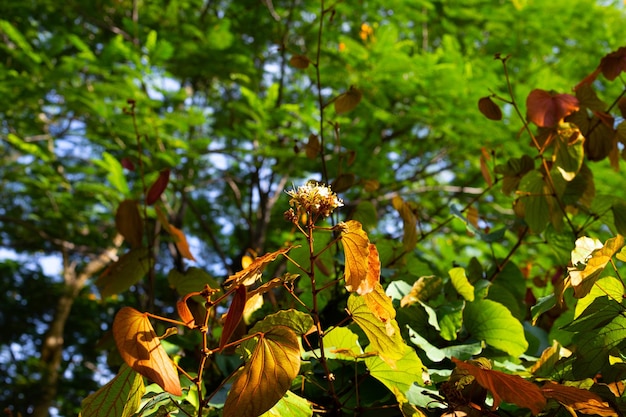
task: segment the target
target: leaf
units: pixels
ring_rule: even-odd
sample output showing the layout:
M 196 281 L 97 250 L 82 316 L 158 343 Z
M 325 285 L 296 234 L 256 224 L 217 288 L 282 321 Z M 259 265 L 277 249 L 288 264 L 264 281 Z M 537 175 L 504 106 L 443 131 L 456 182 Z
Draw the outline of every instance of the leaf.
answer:
M 195 320 L 188 306 L 187 301 L 189 297 L 200 294 L 198 293 L 191 293 L 186 295 L 183 299 L 179 300 L 176 305 L 177 312 L 182 320 L 188 328 L 193 329 L 195 326 Z
M 463 313 L 463 321 L 468 332 L 477 339 L 483 340 L 489 345 L 497 349 L 504 351 L 512 356 L 517 357 L 524 353 L 529 346 L 524 336 L 524 330 L 522 325 L 518 320 L 514 318 L 510 311 L 500 303 L 490 300 L 485 299 L 467 303 Z
M 522 203 L 524 219 L 530 228 L 535 233 L 539 233 L 543 231 L 550 220 L 551 208 L 548 198 L 553 199 L 550 195 L 552 194 L 548 186 L 544 180 L 542 173 L 538 171 L 530 171 L 520 181 L 518 194 L 523 196 L 519 198 L 518 203 Z
M 282 417 L 286 416 L 293 417 L 312 417 L 313 413 L 312 404 L 307 400 L 297 395 L 290 391 L 286 391 L 288 392 L 282 397 L 278 403 L 265 413 L 259 417 Z
M 597 373 L 605 371 L 610 364 L 609 359 L 611 352 L 623 343 L 626 338 L 626 318 L 621 315 L 618 315 L 608 323 L 594 330 L 581 332 L 576 334 L 573 339 L 575 347 L 577 345 L 576 355 L 572 370 L 575 377 L 580 379 L 597 375 Z
M 343 224 L 341 231 L 341 242 L 344 250 L 345 258 L 345 275 L 346 289 L 349 291 L 357 291 L 361 286 L 368 287 L 368 275 L 372 275 L 369 270 L 370 246 L 369 238 L 358 221 L 350 220 Z
M 145 201 L 147 205 L 151 205 L 155 203 L 160 197 L 165 190 L 168 184 L 170 175 L 170 170 L 168 169 L 161 170 L 156 180 L 151 186 L 146 194 Z
M 310 134 L 306 145 L 305 146 L 305 153 L 308 159 L 316 159 L 320 153 L 321 149 L 321 145 L 318 136 L 314 134 Z
M 530 409 L 535 416 L 542 411 L 546 404 L 546 400 L 541 391 L 536 385 L 516 375 L 509 375 L 496 370 L 484 369 L 462 361 L 452 358 L 457 367 L 467 372 L 474 377 L 478 384 L 491 392 L 493 399 L 493 409 L 497 409 L 502 401 L 526 408 Z
M 622 72 L 626 70 L 626 47 L 621 47 L 616 51 L 614 51 L 606 55 L 602 58 L 600 63 L 599 68 L 602 73 L 608 80 L 612 81 Z
M 95 283 L 99 290 L 102 298 L 104 298 L 124 292 L 139 281 L 148 273 L 149 267 L 148 249 L 144 248 L 135 248 L 120 257 L 117 261 L 112 264 L 96 279 Z
M 169 285 L 173 288 L 175 288 L 179 295 L 184 296 L 190 293 L 202 291 L 207 285 L 216 292 L 220 291 L 220 285 L 215 279 L 202 269 L 194 267 L 190 267 L 183 273 L 174 268 L 169 272 L 167 277 Z M 194 296 L 194 299 L 200 303 L 206 301 L 201 297 Z
M 468 279 L 466 276 L 464 268 L 457 267 L 450 270 L 449 273 L 452 283 L 456 291 L 467 301 L 474 301 L 474 287 L 470 284 Z
M 354 185 L 355 181 L 355 175 L 351 173 L 342 173 L 332 182 L 331 187 L 335 193 L 339 193 L 344 192 L 348 190 Z
M 223 412 L 223 417 L 256 417 L 269 410 L 283 397 L 290 387 L 293 380 L 299 373 L 300 365 L 300 346 L 296 334 L 286 326 L 276 326 L 267 332 L 260 335 L 249 359 L 238 373 L 225 402 Z
M 622 235 L 626 235 L 626 201 L 619 199 L 614 202 L 611 208 L 613 215 L 615 227 L 618 233 Z
M 124 174 L 122 165 L 115 157 L 105 151 L 102 155 L 103 159 L 93 161 L 104 169 L 108 171 L 107 179 L 118 191 L 124 195 L 129 194 L 129 188 Z
M 358 342 L 358 335 L 354 333 L 346 327 L 335 327 L 325 334 L 323 339 L 324 349 L 328 358 L 332 358 L 354 360 L 363 353 L 362 349 Z
M 417 218 L 413 212 L 409 204 L 408 204 L 399 196 L 395 196 L 392 200 L 392 205 L 399 213 L 403 221 L 403 246 L 406 252 L 414 249 L 418 239 L 416 225 L 417 227 Z
M 314 324 L 313 320 L 310 315 L 303 312 L 292 309 L 286 309 L 267 316 L 262 320 L 256 323 L 249 333 L 251 334 L 257 332 L 266 332 L 277 326 L 285 326 L 292 330 L 296 335 L 301 336 L 308 333 L 313 328 Z
M 113 334 L 119 353 L 124 361 L 137 372 L 153 381 L 166 391 L 174 395 L 181 396 L 182 392 L 176 368 L 168 356 L 153 328 L 146 314 L 129 307 L 123 307 L 117 314 L 114 320 L 112 328 Z
M 379 283 L 374 291 L 364 296 L 352 294 L 348 297 L 347 307 L 353 319 L 366 335 L 371 345 L 371 351 L 379 354 L 384 361 L 388 362 L 393 368 L 396 360 L 400 359 L 404 354 L 404 343 L 397 323 L 395 319 L 395 311 L 390 299 L 386 296 Z
M 108 417 L 112 416 L 121 417 L 129 417 L 134 415 L 137 411 L 141 402 L 145 389 L 142 376 L 127 365 L 123 364 L 118 373 L 113 379 L 83 400 L 81 405 L 82 409 L 80 415 L 82 417 Z
M 544 90 L 535 89 L 528 95 L 526 103 L 529 120 L 540 127 L 554 127 L 570 114 L 579 109 L 579 103 L 577 98 L 569 94 L 557 94 L 548 92 Z
M 142 244 L 143 230 L 143 223 L 139 212 L 138 203 L 136 200 L 125 200 L 120 203 L 115 216 L 116 229 L 133 248 L 140 247 Z
M 308 68 L 311 62 L 310 62 L 309 58 L 303 55 L 294 55 L 289 59 L 289 64 L 293 67 L 299 69 L 304 69 Z
M 280 249 L 274 252 L 257 257 L 253 262 L 244 269 L 229 277 L 224 283 L 227 288 L 236 285 L 242 284 L 248 286 L 253 284 L 260 279 L 263 271 L 268 264 L 277 259 L 278 256 L 285 254 L 291 250 L 293 246 Z
M 402 357 L 398 359 L 393 367 L 379 356 L 370 356 L 365 358 L 365 363 L 371 375 L 386 386 L 392 392 L 398 391 L 405 396 L 414 382 L 423 386 L 422 374 L 423 372 L 423 365 L 416 353 L 414 349 L 406 345 L 402 345 L 404 350 Z M 366 353 L 372 349 L 368 346 Z
M 175 244 L 180 254 L 183 258 L 195 261 L 195 259 L 190 251 L 188 242 L 185 235 L 181 230 L 170 224 L 166 216 L 158 205 L 155 207 L 158 220 L 162 225 L 165 231 L 172 237 Z
M 243 315 L 245 305 L 246 305 L 247 296 L 246 285 L 240 284 L 234 292 L 233 298 L 225 320 L 218 348 L 223 349 L 230 339 L 240 322 Z
M 568 409 L 573 417 L 577 416 L 577 412 L 590 415 L 597 415 L 605 417 L 611 417 L 619 415 L 612 409 L 607 402 L 604 402 L 600 396 L 587 390 L 569 386 L 562 385 L 552 381 L 550 381 L 542 386 L 541 391 L 545 397 L 556 400 Z
M 354 86 L 350 86 L 349 90 L 342 94 L 337 97 L 334 103 L 334 107 L 337 114 L 341 114 L 346 113 L 354 109 L 358 105 L 362 98 L 362 92 Z
M 583 270 L 580 270 L 575 267 L 568 268 L 569 274 L 569 283 L 574 289 L 574 297 L 581 298 L 587 295 L 591 290 L 597 279 L 611 259 L 624 245 L 624 238 L 620 235 L 607 240 L 602 248 L 595 250 L 587 261 Z
M 499 106 L 489 97 L 481 97 L 478 102 L 478 107 L 481 113 L 486 117 L 491 120 L 498 121 L 502 119 L 502 112 Z
M 560 132 L 556 137 L 555 146 L 556 144 L 555 155 L 555 165 L 563 177 L 567 182 L 572 181 L 580 170 L 582 166 L 584 158 L 584 138 L 578 129 L 568 129 Z
M 578 300 L 575 307 L 575 313 L 574 318 L 578 318 L 594 300 L 600 297 L 608 297 L 608 299 L 613 301 L 619 310 L 624 291 L 624 287 L 622 282 L 616 278 L 611 276 L 606 276 L 599 279 L 586 296 Z

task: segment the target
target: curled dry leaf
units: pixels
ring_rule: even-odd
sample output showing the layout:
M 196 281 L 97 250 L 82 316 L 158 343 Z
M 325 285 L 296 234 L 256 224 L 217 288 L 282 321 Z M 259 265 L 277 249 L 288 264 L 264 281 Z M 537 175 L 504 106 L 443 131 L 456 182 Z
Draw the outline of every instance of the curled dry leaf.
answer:
M 178 301 L 176 305 L 177 311 L 180 317 L 187 327 L 193 329 L 195 326 L 195 320 L 191 312 L 187 303 L 188 298 L 200 295 L 200 292 L 193 292 L 188 294 L 182 299 Z
M 119 352 L 124 361 L 137 372 L 155 382 L 164 390 L 174 395 L 182 395 L 180 383 L 176 368 L 163 347 L 146 314 L 129 307 L 124 307 L 119 311 L 114 319 L 112 331 Z
M 577 98 L 569 94 L 555 94 L 539 89 L 535 89 L 528 95 L 526 104 L 528 117 L 530 121 L 541 127 L 554 127 L 567 116 L 579 109 L 579 102 Z
M 224 283 L 225 286 L 230 287 L 241 284 L 248 286 L 259 280 L 263 271 L 268 264 L 276 259 L 280 255 L 284 255 L 295 246 L 291 246 L 289 247 L 280 249 L 274 252 L 257 257 L 253 262 L 244 269 L 229 277 Z

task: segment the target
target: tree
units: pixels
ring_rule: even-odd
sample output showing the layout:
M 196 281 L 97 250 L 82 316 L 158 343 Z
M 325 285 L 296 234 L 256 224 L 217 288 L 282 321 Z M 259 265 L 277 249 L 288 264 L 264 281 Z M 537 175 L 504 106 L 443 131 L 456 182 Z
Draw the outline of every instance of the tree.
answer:
M 203 378 L 184 388 L 183 408 L 211 410 L 202 392 L 218 390 L 239 362 L 229 343 L 252 331 L 240 347 L 248 360 L 242 372 L 252 372 L 260 345 L 275 353 L 277 346 L 294 367 L 285 374 L 306 387 L 297 394 L 329 410 L 358 410 L 402 404 L 406 407 L 425 406 L 417 374 L 400 376 L 393 371 L 393 361 L 420 363 L 432 371 L 453 369 L 452 356 L 517 360 L 523 352 L 539 355 L 548 337 L 566 345 L 604 338 L 606 345 L 590 344 L 588 355 L 620 347 L 605 332 L 620 330 L 619 317 L 596 317 L 600 305 L 578 301 L 575 314 L 588 321 L 578 325 L 570 312 L 540 315 L 557 299 L 561 308 L 574 302 L 557 285 L 573 286 L 575 296 L 587 296 L 601 271 L 619 250 L 619 241 L 608 241 L 615 231 L 623 233 L 623 200 L 610 191 L 621 184 L 602 160 L 617 166 L 621 130 L 609 123 L 622 89 L 605 73 L 619 67 L 620 54 L 602 60 L 603 76 L 576 89 L 576 106 L 565 94 L 596 67 L 604 55 L 620 46 L 614 29 L 625 19 L 619 6 L 600 6 L 591 1 L 493 4 L 473 1 L 453 6 L 443 2 L 368 2 L 361 5 L 287 2 L 103 2 L 75 2 L 2 5 L 2 67 L 3 198 L 0 216 L 3 245 L 26 259 L 44 253 L 60 257 L 64 267 L 59 277 L 46 277 L 30 263 L 6 262 L 17 283 L 38 281 L 22 302 L 12 284 L 3 318 L 15 304 L 29 307 L 17 316 L 36 323 L 36 329 L 12 333 L 2 344 L 2 355 L 40 356 L 9 369 L 2 401 L 17 412 L 45 415 L 53 405 L 69 416 L 94 385 L 66 384 L 98 361 L 93 344 L 99 330 L 111 330 L 114 310 L 126 305 L 121 321 L 152 327 L 146 317 L 172 317 L 178 298 L 193 293 L 179 308 L 183 321 L 213 324 L 165 339 L 180 355 L 183 369 L 206 369 Z M 346 204 L 325 221 L 311 223 L 313 211 L 301 207 L 283 220 L 291 198 L 283 191 L 311 177 L 330 185 Z M 219 282 L 243 269 L 254 278 L 266 267 L 266 286 L 245 288 L 238 282 L 218 295 Z M 379 263 L 383 266 L 382 284 L 396 304 L 390 311 L 379 288 L 361 289 L 360 275 Z M 578 379 L 601 369 L 618 382 L 620 368 L 574 356 L 572 365 Z M 292 307 L 308 313 L 317 333 L 285 328 L 281 311 Z M 578 237 L 597 236 L 605 245 L 585 254 L 562 281 Z M 435 371 L 432 378 L 449 408 L 459 405 L 456 390 Z M 295 342 L 304 335 L 310 368 L 295 372 Z M 404 337 L 392 340 L 399 351 L 371 344 L 381 330 Z M 483 373 L 456 363 L 498 398 L 487 382 L 502 375 Z M 265 294 L 262 310 L 249 317 L 244 297 Z M 106 336 L 101 342 L 114 373 L 122 363 Z M 35 308 L 47 287 L 54 287 L 52 309 Z M 212 305 L 230 309 L 220 325 L 215 308 L 201 309 L 202 297 Z M 140 381 L 135 373 L 123 367 L 116 381 Z M 536 126 L 516 140 L 527 114 Z M 475 104 L 484 96 L 480 110 L 493 119 L 503 112 L 504 124 L 486 120 Z M 45 335 L 19 350 L 11 342 L 36 339 L 36 332 Z M 351 389 L 336 390 L 356 374 L 361 376 Z M 272 313 L 279 330 L 257 319 Z M 324 340 L 332 341 L 337 349 L 325 357 Z M 357 327 L 331 327 L 348 321 L 346 307 Z M 12 400 L 23 379 L 23 403 Z M 174 407 L 171 403 L 156 395 L 152 404 Z M 379 394 L 381 382 L 390 392 L 369 397 L 368 389 Z M 288 310 L 304 328 L 307 318 Z M 372 304 L 390 316 L 371 315 Z M 73 321 L 84 312 L 93 322 Z M 281 252 L 286 242 L 303 246 Z M 501 324 L 489 321 L 491 316 L 507 317 Z M 569 127 L 554 126 L 567 115 Z M 570 335 L 557 329 L 569 322 Z M 339 382 L 328 385 L 331 373 Z

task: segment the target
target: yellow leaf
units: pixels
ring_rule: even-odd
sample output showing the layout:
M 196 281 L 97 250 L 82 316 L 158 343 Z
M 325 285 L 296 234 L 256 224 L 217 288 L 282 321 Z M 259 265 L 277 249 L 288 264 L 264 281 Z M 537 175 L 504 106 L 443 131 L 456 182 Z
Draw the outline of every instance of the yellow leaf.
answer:
M 116 212 L 115 219 L 116 229 L 133 248 L 141 247 L 142 243 L 143 229 L 143 224 L 136 200 L 123 200 L 120 204 Z
M 261 334 L 256 345 L 253 350 L 249 359 L 238 373 L 225 402 L 223 412 L 223 417 L 256 417 L 269 410 L 283 397 L 290 387 L 292 382 L 298 374 L 300 369 L 300 349 L 298 338 L 293 330 L 285 326 L 279 325 L 266 332 Z
M 182 395 L 180 383 L 176 368 L 162 346 L 146 314 L 129 307 L 124 307 L 117 314 L 113 323 L 113 335 L 120 354 L 126 363 L 137 372 L 155 382 L 164 390 L 174 395 Z
M 413 250 L 417 242 L 418 237 L 416 228 L 417 224 L 417 218 L 413 212 L 409 204 L 408 204 L 399 196 L 395 196 L 392 200 L 392 205 L 399 213 L 403 221 L 403 246 L 406 251 Z
M 338 96 L 334 103 L 334 107 L 337 114 L 341 114 L 346 113 L 354 109 L 358 105 L 362 98 L 362 94 L 360 90 L 351 85 L 348 91 Z
M 157 216 L 165 231 L 172 236 L 174 242 L 179 252 L 182 257 L 190 260 L 195 261 L 195 259 L 191 253 L 189 247 L 185 234 L 181 230 L 170 224 L 165 215 L 160 208 L 156 205 L 156 210 Z
M 569 284 L 574 288 L 574 296 L 581 299 L 589 293 L 600 275 L 613 256 L 624 246 L 624 239 L 620 234 L 615 237 L 607 240 L 601 248 L 593 251 L 583 270 L 573 267 L 569 268 Z M 568 286 L 566 282 L 565 289 Z
M 360 222 L 351 220 L 343 224 L 341 235 L 341 241 L 343 246 L 345 257 L 345 273 L 346 289 L 349 291 L 356 291 L 360 287 L 362 282 L 367 281 L 368 275 L 368 262 L 370 255 L 369 239 Z
M 268 264 L 276 259 L 279 255 L 283 255 L 293 248 L 293 246 L 281 249 L 274 252 L 258 257 L 244 269 L 229 277 L 223 284 L 228 287 L 241 284 L 248 286 L 260 279 L 263 271 Z

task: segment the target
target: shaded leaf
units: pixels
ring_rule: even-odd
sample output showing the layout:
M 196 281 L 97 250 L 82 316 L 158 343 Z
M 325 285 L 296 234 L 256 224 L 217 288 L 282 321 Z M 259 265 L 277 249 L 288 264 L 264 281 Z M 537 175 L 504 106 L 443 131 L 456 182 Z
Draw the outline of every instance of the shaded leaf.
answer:
M 566 181 L 572 181 L 581 168 L 584 158 L 584 138 L 578 129 L 567 129 L 562 131 L 556 136 L 555 164 L 561 174 Z
M 369 269 L 370 247 L 370 243 L 367 235 L 358 221 L 350 220 L 344 223 L 341 229 L 341 242 L 344 250 L 345 258 L 345 275 L 346 289 L 349 291 L 355 291 L 360 288 L 363 282 L 366 282 L 370 273 Z
M 508 309 L 498 302 L 485 299 L 467 303 L 463 313 L 463 321 L 469 333 L 477 339 L 485 341 L 488 345 L 501 350 L 515 357 L 524 353 L 529 346 L 524 336 L 524 332 L 522 324 L 516 319 Z
M 286 309 L 267 316 L 260 321 L 256 323 L 249 333 L 251 334 L 257 332 L 266 332 L 277 326 L 285 326 L 292 330 L 296 335 L 301 336 L 308 333 L 313 328 L 314 324 L 313 320 L 309 314 L 292 309 Z
M 567 116 L 575 111 L 579 109 L 579 103 L 577 98 L 569 94 L 556 94 L 545 91 L 546 90 L 535 89 L 528 95 L 526 103 L 529 120 L 540 127 L 551 127 L 555 126 Z
M 316 159 L 320 153 L 321 149 L 321 145 L 318 136 L 314 134 L 310 134 L 307 143 L 305 146 L 305 153 L 308 159 Z
M 241 284 L 248 286 L 260 279 L 263 271 L 268 264 L 277 259 L 278 256 L 286 253 L 294 247 L 292 246 L 280 249 L 274 252 L 257 257 L 253 262 L 244 269 L 229 277 L 223 284 L 228 287 Z
M 90 395 L 82 401 L 81 417 L 108 417 L 112 416 L 123 417 L 130 417 L 136 413 L 141 402 L 145 389 L 142 376 L 124 363 L 115 377 L 105 385 Z
M 348 190 L 354 185 L 355 181 L 355 175 L 351 173 L 345 173 L 340 175 L 332 182 L 331 186 L 332 190 L 336 193 L 340 193 Z
M 626 201 L 619 199 L 621 200 L 616 200 L 613 204 L 611 208 L 613 215 L 615 227 L 618 233 L 622 235 L 626 235 Z
M 611 408 L 608 403 L 603 401 L 601 397 L 596 394 L 584 389 L 559 384 L 551 381 L 542 386 L 541 391 L 546 398 L 554 399 L 566 407 L 574 417 L 577 416 L 576 412 L 591 415 L 597 415 L 605 417 L 613 416 L 617 416 L 616 411 Z
M 529 171 L 520 182 L 518 194 L 522 195 L 517 201 L 523 210 L 523 218 L 534 233 L 538 233 L 542 232 L 550 221 L 551 210 L 551 206 L 548 199 L 553 200 L 552 193 L 549 187 L 544 180 L 542 173 L 538 171 Z
M 176 368 L 165 351 L 146 314 L 129 307 L 124 307 L 117 314 L 114 320 L 112 328 L 113 334 L 119 353 L 124 361 L 137 372 L 153 381 L 164 390 L 174 395 L 182 395 L 181 387 Z
M 230 339 L 239 324 L 243 315 L 245 304 L 246 306 L 247 294 L 245 285 L 241 284 L 235 290 L 231 304 L 227 313 L 219 343 L 219 348 L 223 349 Z
M 608 80 L 612 81 L 622 72 L 626 70 L 626 47 L 621 47 L 616 51 L 614 51 L 606 55 L 602 58 L 600 63 L 599 68 L 602 73 Z
M 108 297 L 125 291 L 145 276 L 149 269 L 148 249 L 144 248 L 136 248 L 129 251 L 112 264 L 97 278 L 95 283 L 99 290 L 102 297 Z
M 216 292 L 221 291 L 219 283 L 210 275 L 202 269 L 194 267 L 190 267 L 183 273 L 174 268 L 169 272 L 167 277 L 169 285 L 173 288 L 175 288 L 179 295 L 184 296 L 190 293 L 202 291 L 207 285 Z M 194 299 L 198 302 L 202 303 L 204 299 L 198 296 L 194 296 Z
M 169 181 L 170 171 L 171 170 L 167 169 L 160 171 L 160 172 L 155 182 L 151 185 L 146 194 L 145 201 L 147 205 L 151 205 L 155 203 L 160 197 L 165 190 Z
M 238 373 L 225 402 L 223 412 L 223 417 L 256 417 L 269 410 L 283 397 L 290 387 L 293 380 L 298 374 L 300 367 L 300 348 L 296 334 L 286 326 L 277 326 L 264 333 L 259 335 L 257 343 L 244 367 Z
M 456 291 L 467 301 L 474 301 L 474 287 L 470 283 L 465 273 L 464 268 L 457 267 L 450 270 L 449 273 L 452 283 Z
M 499 106 L 489 97 L 481 97 L 478 102 L 478 107 L 481 113 L 486 117 L 491 120 L 497 121 L 502 119 L 502 112 Z
M 303 55 L 294 55 L 289 59 L 289 64 L 293 67 L 299 69 L 304 69 L 308 68 L 311 62 L 310 62 L 309 58 Z
M 493 408 L 497 409 L 502 401 L 530 409 L 535 416 L 542 411 L 546 404 L 546 400 L 541 391 L 537 386 L 516 375 L 509 375 L 499 371 L 486 369 L 452 358 L 457 367 L 467 372 L 474 377 L 477 383 L 484 388 L 491 392 L 493 399 Z
M 609 357 L 612 351 L 623 343 L 626 338 L 626 318 L 621 315 L 617 315 L 613 320 L 597 329 L 581 332 L 575 335 L 573 340 L 577 348 L 575 360 L 572 368 L 573 376 L 580 379 L 595 376 L 599 372 L 605 371 L 609 365 Z
M 349 90 L 342 94 L 337 97 L 334 103 L 334 107 L 337 114 L 341 114 L 346 113 L 354 109 L 358 105 L 362 98 L 362 92 L 354 86 L 350 86 Z
M 143 224 L 139 210 L 138 203 L 136 200 L 123 200 L 120 204 L 116 212 L 115 219 L 116 229 L 133 248 L 140 247 L 142 244 L 143 230 Z

